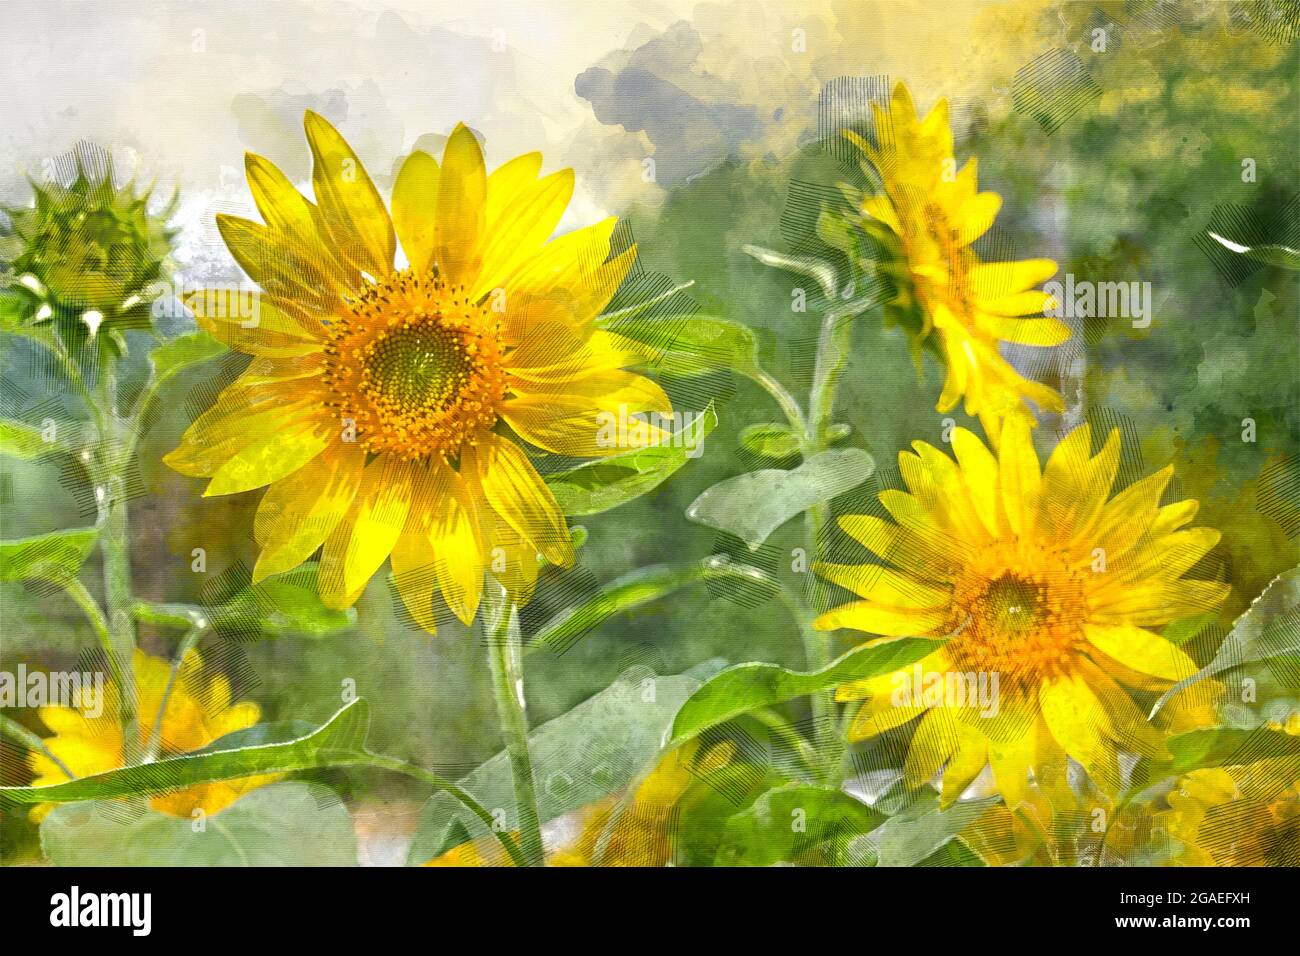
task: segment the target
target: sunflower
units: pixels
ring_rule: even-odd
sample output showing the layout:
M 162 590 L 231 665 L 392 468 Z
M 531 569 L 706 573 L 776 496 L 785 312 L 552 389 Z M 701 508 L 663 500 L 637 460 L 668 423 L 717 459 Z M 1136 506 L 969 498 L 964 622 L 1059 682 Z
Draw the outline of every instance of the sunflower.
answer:
M 1226 596 L 1228 585 L 1182 577 L 1220 540 L 1217 530 L 1187 527 L 1197 511 L 1196 501 L 1159 504 L 1173 471 L 1167 467 L 1110 496 L 1121 453 L 1117 430 L 1094 456 L 1089 426 L 1079 426 L 1060 442 L 1041 471 L 1026 421 L 1008 418 L 997 456 L 968 430 L 954 430 L 955 460 L 921 441 L 900 455 L 900 471 L 910 491 L 885 490 L 879 501 L 897 523 L 866 515 L 843 516 L 839 525 L 891 566 L 820 564 L 814 570 L 862 598 L 821 615 L 820 629 L 850 628 L 879 636 L 873 645 L 911 636 L 940 638 L 940 647 L 905 669 L 840 688 L 839 699 L 867 699 L 851 724 L 851 739 L 865 739 L 919 718 L 904 769 L 913 786 L 929 780 L 946 762 L 942 798 L 950 803 L 990 764 L 997 787 L 1012 807 L 1022 800 L 1031 768 L 1039 785 L 1064 773 L 1066 755 L 1080 763 L 1105 793 L 1120 790 L 1119 751 L 1151 756 L 1163 753 L 1165 733 L 1152 726 L 1131 698 L 1129 690 L 1159 691 L 1197 671 L 1190 656 L 1155 630 L 1174 620 L 1213 610 Z
M 597 427 L 603 415 L 629 415 L 626 445 L 651 443 L 665 435 L 638 412 L 672 413 L 662 388 L 624 368 L 647 359 L 645 347 L 592 326 L 634 262 L 632 248 L 610 258 L 614 218 L 550 239 L 574 191 L 571 169 L 540 177 L 541 154 L 523 154 L 487 175 L 478 141 L 460 124 L 447 141 L 441 164 L 425 152 L 414 151 L 403 163 L 393 189 L 392 216 L 353 151 L 329 122 L 309 111 L 304 122 L 312 153 L 315 204 L 297 192 L 281 172 L 261 157 L 247 156 L 247 181 L 266 224 L 220 215 L 217 226 L 236 261 L 262 289 L 254 310 L 235 308 L 220 290 L 195 293 L 188 301 L 202 327 L 253 359 L 246 370 L 191 427 L 165 461 L 184 474 L 211 478 L 204 495 L 225 495 L 268 486 L 253 529 L 260 548 L 255 580 L 296 567 L 321 548 L 320 594 L 331 608 L 349 607 L 390 555 L 396 585 L 415 620 L 433 632 L 435 589 L 462 621 L 473 620 L 489 569 L 519 604 L 532 594 L 540 555 L 556 565 L 570 566 L 574 555 L 565 516 L 526 451 L 599 458 L 620 451 Z M 399 238 L 407 264 L 395 259 Z
M 1063 411 L 1061 396 L 1048 386 L 1024 378 L 999 352 L 999 341 L 1031 346 L 1056 346 L 1070 337 L 1070 329 L 1060 321 L 1040 315 L 1051 298 L 1035 288 L 1057 271 L 1056 263 L 1047 259 L 983 263 L 970 246 L 991 227 L 1002 204 L 998 193 L 977 191 L 975 158 L 957 171 L 947 100 L 940 100 L 924 119 L 919 119 L 907 88 L 901 82 L 895 87 L 888 111 L 873 104 L 878 142 L 874 145 L 849 130 L 843 134 L 860 148 L 881 180 L 883 191 L 861 201 L 864 225 L 887 247 L 881 270 L 893 280 L 898 293 L 886 312 L 915 331 L 914 347 L 929 346 L 943 358 L 948 372 L 936 410 L 950 412 L 964 396 L 966 414 L 979 417 L 987 434 L 996 443 L 1002 418 L 1013 416 L 1033 420 L 1023 400 L 1030 400 L 1046 411 Z
M 1170 809 L 1157 817 L 1163 830 L 1181 846 L 1174 862 L 1180 865 L 1207 866 L 1300 866 L 1300 756 L 1268 757 L 1245 765 L 1196 769 L 1182 777 L 1167 798 Z M 1300 736 L 1300 713 L 1283 722 L 1271 723 L 1269 729 Z
M 253 702 L 232 703 L 229 681 L 224 675 L 205 673 L 199 653 L 190 650 L 172 683 L 172 664 L 136 650 L 133 661 L 137 695 L 141 747 L 147 746 L 153 737 L 165 753 L 186 753 L 201 749 L 226 734 L 253 726 L 260 718 L 260 708 Z M 53 785 L 70 779 L 58 763 L 79 778 L 124 767 L 123 732 L 118 720 L 117 688 L 110 682 L 105 687 L 102 701 L 93 718 L 83 709 L 48 705 L 39 709 L 37 714 L 54 735 L 45 740 L 46 748 L 60 763 L 37 751 L 29 755 L 35 786 Z M 196 785 L 150 798 L 150 806 L 160 812 L 187 818 L 198 808 L 211 815 L 225 808 L 247 792 L 276 779 L 272 774 Z M 33 817 L 44 817 L 51 805 L 41 805 L 33 810 Z

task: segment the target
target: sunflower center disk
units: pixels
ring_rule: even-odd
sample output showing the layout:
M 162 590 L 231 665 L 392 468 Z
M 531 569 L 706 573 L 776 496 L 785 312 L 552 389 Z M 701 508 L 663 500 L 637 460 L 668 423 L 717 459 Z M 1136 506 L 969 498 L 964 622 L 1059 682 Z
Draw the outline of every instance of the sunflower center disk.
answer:
M 954 600 L 960 631 L 949 645 L 955 669 L 999 674 L 1003 687 L 1030 691 L 1046 678 L 1066 674 L 1077 660 L 1087 606 L 1082 582 L 1076 572 L 1039 554 L 1033 560 L 1011 566 L 972 567 L 958 585 Z
M 451 457 L 494 425 L 506 391 L 498 324 L 488 311 L 468 299 L 461 287 L 449 287 L 438 278 L 402 272 L 366 289 L 330 327 L 326 380 L 332 390 L 347 436 L 350 428 L 369 453 L 393 453 L 409 460 L 424 460 L 436 455 Z
M 387 406 L 396 414 L 418 414 L 445 409 L 467 385 L 474 368 L 460 336 L 431 320 L 427 319 L 389 332 L 363 349 L 361 384 L 377 405 Z

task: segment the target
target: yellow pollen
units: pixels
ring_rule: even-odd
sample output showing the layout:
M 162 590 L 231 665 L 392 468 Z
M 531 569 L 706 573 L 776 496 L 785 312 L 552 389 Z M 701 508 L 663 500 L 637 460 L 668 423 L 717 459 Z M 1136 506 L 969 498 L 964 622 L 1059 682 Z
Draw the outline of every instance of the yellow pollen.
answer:
M 999 673 L 1004 687 L 1029 690 L 1047 678 L 1067 673 L 1078 659 L 1083 623 L 1087 617 L 1085 582 L 1081 572 L 1068 566 L 1062 557 L 1044 548 L 995 547 L 974 559 L 957 582 L 953 598 L 953 629 L 957 632 L 948 645 L 955 669 Z
M 326 378 L 342 421 L 355 429 L 356 440 L 370 453 L 393 453 L 409 460 L 423 460 L 435 455 L 452 458 L 495 424 L 506 389 L 497 319 L 486 309 L 470 300 L 462 286 L 450 286 L 435 276 L 403 271 L 365 288 L 330 325 Z

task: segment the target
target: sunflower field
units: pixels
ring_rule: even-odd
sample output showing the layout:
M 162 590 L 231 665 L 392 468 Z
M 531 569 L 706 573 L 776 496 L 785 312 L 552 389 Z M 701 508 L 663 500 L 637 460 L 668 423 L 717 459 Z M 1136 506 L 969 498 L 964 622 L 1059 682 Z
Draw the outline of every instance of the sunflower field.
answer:
M 481 10 L 444 2 L 112 3 L 6 3 L 9 72 L 0 157 L 0 860 L 8 866 L 815 867 L 1297 867 L 1300 856 L 1300 10 L 1294 0 L 763 0 L 505 3 Z M 107 38 L 116 51 L 96 83 L 83 71 Z

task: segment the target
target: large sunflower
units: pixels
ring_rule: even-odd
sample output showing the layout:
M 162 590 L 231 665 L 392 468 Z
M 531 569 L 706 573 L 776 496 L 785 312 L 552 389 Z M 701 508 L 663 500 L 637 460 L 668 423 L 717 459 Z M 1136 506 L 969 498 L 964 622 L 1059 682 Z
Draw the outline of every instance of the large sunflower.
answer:
M 255 702 L 232 702 L 230 683 L 224 675 L 205 672 L 198 652 L 191 650 L 173 680 L 171 663 L 136 650 L 133 665 L 138 702 L 140 745 L 147 746 L 153 738 L 165 754 L 186 753 L 201 749 L 224 735 L 251 727 L 260 720 L 261 710 Z M 123 732 L 118 720 L 117 687 L 111 682 L 104 687 L 104 701 L 93 718 L 82 709 L 58 706 L 41 707 L 37 714 L 53 734 L 43 742 L 59 763 L 36 751 L 29 755 L 35 786 L 51 785 L 68 781 L 64 768 L 80 778 L 124 767 Z M 198 808 L 211 815 L 225 808 L 245 793 L 276 779 L 273 774 L 196 785 L 152 797 L 149 806 L 161 812 L 188 818 Z M 42 818 L 52 805 L 38 805 L 32 815 Z
M 996 457 L 973 433 L 957 428 L 952 439 L 956 461 L 923 442 L 899 456 L 901 473 L 910 491 L 884 490 L 879 500 L 897 524 L 864 514 L 840 518 L 841 527 L 891 566 L 819 564 L 817 573 L 857 593 L 862 600 L 829 611 L 816 622 L 821 629 L 850 628 L 880 636 L 876 644 L 911 636 L 942 638 L 941 647 L 906 669 L 839 689 L 840 699 L 868 698 L 851 725 L 852 739 L 869 738 L 919 717 L 904 770 L 913 785 L 928 781 L 944 764 L 943 800 L 952 801 L 991 763 L 996 785 L 1012 807 L 1021 801 L 1032 768 L 1037 780 L 1064 770 L 1066 754 L 1083 765 L 1102 789 L 1113 794 L 1120 786 L 1118 751 L 1148 755 L 1163 753 L 1163 734 L 1151 725 L 1125 689 L 1158 691 L 1196 671 L 1187 653 L 1157 632 L 1164 624 L 1218 607 L 1228 585 L 1182 577 L 1220 540 L 1217 530 L 1187 527 L 1198 509 L 1195 501 L 1159 504 L 1173 471 L 1168 467 L 1110 496 L 1121 452 L 1117 431 L 1094 456 L 1089 426 L 1079 426 L 1060 442 L 1041 471 L 1026 422 L 1014 417 L 1004 424 L 1003 442 Z M 1182 707 L 1178 720 L 1189 720 L 1190 708 Z
M 881 267 L 894 279 L 898 295 L 889 308 L 890 315 L 913 328 L 917 342 L 935 348 L 947 366 L 947 377 L 936 410 L 947 413 L 964 397 L 966 414 L 979 416 L 987 434 L 996 443 L 1002 419 L 1010 415 L 1032 420 L 1023 400 L 1030 400 L 1045 410 L 1061 412 L 1063 405 L 1060 395 L 1048 386 L 1024 378 L 999 352 L 999 341 L 1032 346 L 1055 346 L 1069 338 L 1071 330 L 1059 320 L 1040 316 L 1050 297 L 1035 288 L 1057 271 L 1056 263 L 1046 259 L 983 263 L 970 246 L 991 227 L 1002 204 L 998 193 L 977 191 L 975 158 L 957 171 L 947 100 L 940 100 L 924 119 L 919 119 L 906 86 L 896 85 L 888 111 L 874 104 L 876 145 L 849 131 L 844 134 L 862 150 L 882 182 L 883 192 L 865 198 L 860 206 L 868 224 L 879 223 L 888 231 L 871 230 L 891 248 Z
M 206 496 L 270 487 L 258 510 L 254 533 L 262 549 L 253 575 L 257 580 L 298 565 L 323 546 L 319 589 L 326 605 L 348 607 L 390 555 L 397 587 L 414 618 L 432 632 L 434 588 L 463 621 L 473 619 L 489 569 L 520 603 L 528 598 L 536 579 L 538 553 L 557 565 L 570 565 L 573 553 L 565 517 L 522 445 L 565 456 L 596 457 L 618 452 L 597 427 L 601 414 L 671 413 L 670 402 L 658 384 L 623 369 L 645 359 L 644 347 L 593 327 L 593 320 L 611 298 L 633 262 L 633 249 L 609 259 L 613 218 L 550 240 L 573 192 L 571 169 L 540 177 L 541 154 L 522 155 L 487 175 L 478 142 L 463 124 L 450 135 L 441 163 L 417 150 L 406 159 L 394 184 L 392 216 L 350 147 L 327 121 L 308 111 L 304 125 L 313 155 L 314 203 L 302 197 L 273 164 L 249 154 L 247 179 L 265 224 L 219 215 L 218 226 L 233 256 L 263 291 L 252 318 L 219 292 L 197 293 L 189 299 L 201 326 L 254 360 L 165 459 L 184 474 L 211 477 Z M 635 416 L 627 422 L 628 443 L 649 443 L 661 432 Z M 397 238 L 405 251 L 406 266 L 395 263 Z

